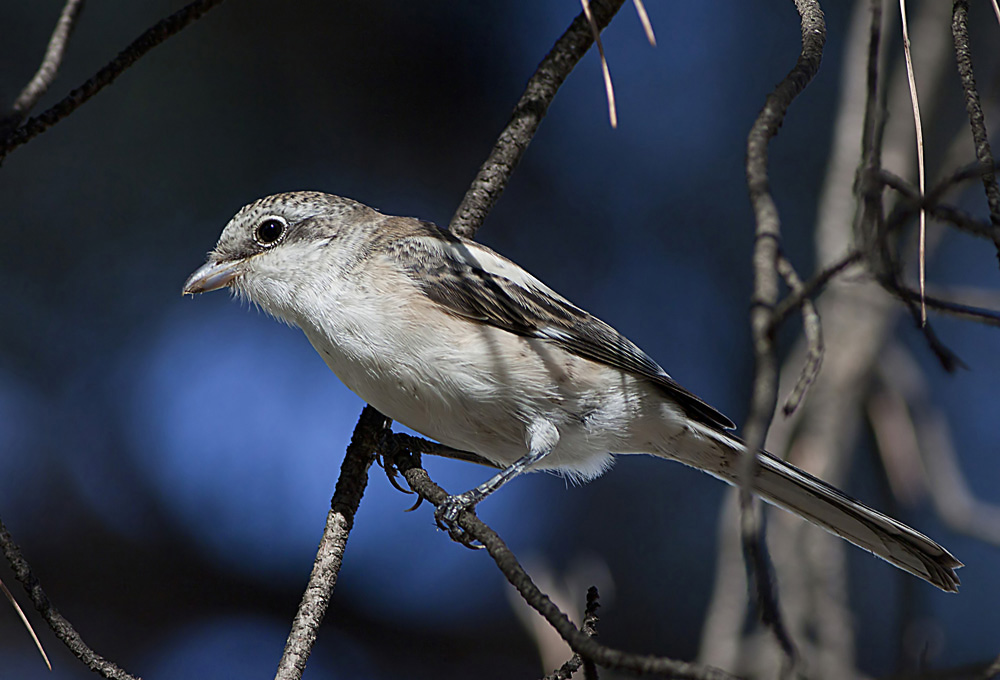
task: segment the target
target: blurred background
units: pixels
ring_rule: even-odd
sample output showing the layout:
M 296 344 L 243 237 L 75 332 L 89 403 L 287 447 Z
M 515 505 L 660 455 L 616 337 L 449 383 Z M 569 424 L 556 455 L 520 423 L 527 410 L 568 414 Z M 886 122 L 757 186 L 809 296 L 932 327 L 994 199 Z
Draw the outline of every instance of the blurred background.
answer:
M 387 212 L 447 223 L 538 62 L 581 9 L 578 2 L 274 2 L 231 0 L 158 48 L 65 121 L 10 155 L 0 170 L 0 290 L 0 513 L 56 605 L 96 651 L 146 679 L 272 677 L 310 569 L 344 451 L 363 404 L 336 380 L 300 334 L 220 294 L 181 299 L 180 289 L 239 206 L 268 193 L 307 189 L 343 194 Z M 630 2 L 603 35 L 618 103 L 619 128 L 610 129 L 597 54 L 589 54 L 565 84 L 502 198 L 477 237 L 634 339 L 679 381 L 738 422 L 745 420 L 752 366 L 747 326 L 753 224 L 743 170 L 745 137 L 767 94 L 793 64 L 799 51 L 798 15 L 788 0 L 651 1 L 646 3 L 659 43 L 651 48 Z M 581 488 L 542 473 L 521 478 L 481 506 L 480 513 L 539 576 L 551 575 L 579 608 L 591 583 L 602 587 L 601 640 L 631 651 L 695 659 L 712 592 L 724 485 L 698 472 L 644 457 L 625 457 L 604 477 Z M 435 528 L 429 506 L 406 515 L 414 498 L 400 494 L 375 467 L 350 540 L 335 596 L 306 678 L 536 677 L 543 674 L 535 643 L 508 600 L 506 583 L 486 554 L 460 548 Z M 871 676 L 979 662 L 1000 653 L 1000 551 L 944 523 L 924 495 L 909 504 L 894 498 L 873 448 L 861 442 L 844 483 L 850 493 L 933 536 L 965 562 L 961 595 L 945 595 L 853 548 L 847 552 L 858 669 Z M 995 329 L 941 319 L 936 330 L 970 367 L 945 375 L 908 317 L 900 317 L 895 334 L 922 366 L 934 406 L 947 416 L 962 468 L 980 499 L 1000 503 L 999 346 Z M 828 39 L 822 70 L 793 108 L 771 151 L 771 176 L 790 257 L 806 275 L 814 264 L 813 224 L 829 157 L 853 3 L 827 3 Z M 81 83 L 151 24 L 184 4 L 176 0 L 87 3 L 58 78 L 35 114 Z M 63 2 L 0 0 L 0 105 L 6 110 L 36 69 Z M 0 603 L 0 678 L 90 678 L 32 612 L 28 612 L 55 665 L 48 674 L 12 610 Z M 989 245 L 947 232 L 928 267 L 935 284 L 998 291 L 996 256 Z M 946 175 L 945 152 L 965 119 L 952 56 L 944 52 L 946 82 L 924 106 L 930 179 Z M 989 126 L 998 130 L 997 25 L 987 7 L 975 6 L 973 48 Z M 454 493 L 488 478 L 489 469 L 426 457 L 429 474 Z M 982 187 L 973 183 L 961 205 L 985 217 Z M 0 575 L 25 606 L 26 598 L 4 563 Z M 789 351 L 799 330 L 793 318 L 781 343 Z M 975 160 L 967 130 L 958 163 Z M 890 119 L 912 128 L 911 113 L 903 108 Z M 949 10 L 938 29 L 949 40 Z M 898 25 L 888 50 L 899 55 Z M 936 3 L 914 2 L 915 16 Z

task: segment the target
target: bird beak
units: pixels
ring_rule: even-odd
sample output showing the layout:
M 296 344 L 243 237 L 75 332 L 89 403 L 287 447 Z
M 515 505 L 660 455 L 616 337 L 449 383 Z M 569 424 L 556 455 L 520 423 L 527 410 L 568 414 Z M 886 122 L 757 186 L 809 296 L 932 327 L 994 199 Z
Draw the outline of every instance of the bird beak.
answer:
M 229 285 L 238 273 L 237 268 L 240 262 L 238 261 L 208 262 L 193 273 L 187 280 L 181 293 L 193 295 L 200 293 L 213 291 Z

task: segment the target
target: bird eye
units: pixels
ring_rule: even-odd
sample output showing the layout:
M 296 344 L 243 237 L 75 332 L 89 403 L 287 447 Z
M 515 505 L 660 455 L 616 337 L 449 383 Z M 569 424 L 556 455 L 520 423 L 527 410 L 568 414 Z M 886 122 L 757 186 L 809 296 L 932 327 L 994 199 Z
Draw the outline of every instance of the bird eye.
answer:
M 271 246 L 278 242 L 284 234 L 286 226 L 285 222 L 279 218 L 269 217 L 261 222 L 256 228 L 254 234 L 255 241 L 260 245 L 266 247 Z

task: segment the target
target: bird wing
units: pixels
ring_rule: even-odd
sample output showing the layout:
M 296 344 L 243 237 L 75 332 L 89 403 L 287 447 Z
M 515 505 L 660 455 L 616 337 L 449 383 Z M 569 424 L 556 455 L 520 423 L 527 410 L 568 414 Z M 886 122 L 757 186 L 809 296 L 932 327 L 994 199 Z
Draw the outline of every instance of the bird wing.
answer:
M 688 416 L 712 428 L 723 430 L 736 427 L 731 420 L 677 383 L 648 355 L 609 325 L 574 305 L 514 263 L 480 244 L 462 239 L 440 230 L 438 234 L 400 239 L 390 248 L 409 276 L 431 300 L 452 314 L 502 329 L 521 336 L 546 340 L 573 354 L 647 378 L 665 391 Z M 435 251 L 433 257 L 427 257 L 428 250 Z

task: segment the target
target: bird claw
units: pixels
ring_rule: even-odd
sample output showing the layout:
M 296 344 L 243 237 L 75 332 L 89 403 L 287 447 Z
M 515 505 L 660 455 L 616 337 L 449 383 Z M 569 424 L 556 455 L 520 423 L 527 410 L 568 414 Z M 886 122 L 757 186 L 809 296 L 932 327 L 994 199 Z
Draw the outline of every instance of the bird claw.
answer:
M 435 522 L 440 529 L 448 533 L 451 539 L 471 549 L 481 549 L 485 547 L 474 538 L 464 529 L 458 525 L 458 516 L 464 511 L 473 512 L 474 506 L 477 499 L 470 493 L 451 495 L 444 499 L 435 511 Z

